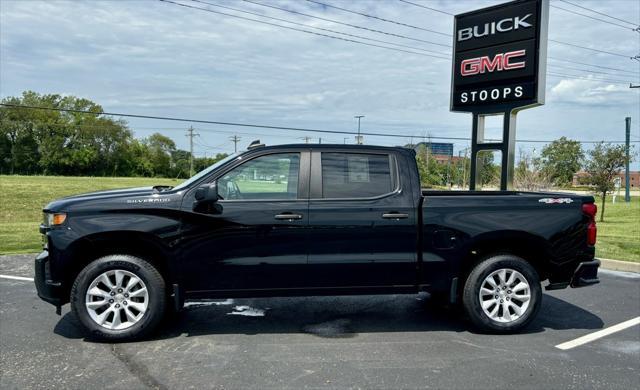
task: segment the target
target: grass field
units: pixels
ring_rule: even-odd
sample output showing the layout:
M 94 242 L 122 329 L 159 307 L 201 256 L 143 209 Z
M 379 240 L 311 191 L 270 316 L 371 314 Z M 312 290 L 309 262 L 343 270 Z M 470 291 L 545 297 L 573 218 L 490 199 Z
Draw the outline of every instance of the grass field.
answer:
M 158 185 L 175 185 L 182 181 L 177 180 L 150 178 L 120 178 L 86 177 L 27 176 L 0 176 L 0 254 L 38 252 L 41 248 L 41 236 L 38 231 L 38 227 L 42 220 L 42 208 L 52 200 L 69 195 L 109 189 Z
M 41 209 L 51 200 L 72 194 L 117 188 L 147 186 L 159 184 L 177 185 L 181 180 L 145 178 L 60 177 L 25 176 L 0 176 L 0 254 L 38 252 L 41 247 L 41 238 L 38 232 L 38 226 L 42 218 Z M 640 262 L 640 197 L 633 197 L 630 204 L 619 201 L 612 205 L 610 196 L 607 201 L 604 223 L 598 222 L 598 234 L 597 257 Z M 262 184 L 242 183 L 246 188 L 265 190 Z M 284 190 L 286 184 L 277 184 Z M 275 184 L 268 183 L 269 188 Z

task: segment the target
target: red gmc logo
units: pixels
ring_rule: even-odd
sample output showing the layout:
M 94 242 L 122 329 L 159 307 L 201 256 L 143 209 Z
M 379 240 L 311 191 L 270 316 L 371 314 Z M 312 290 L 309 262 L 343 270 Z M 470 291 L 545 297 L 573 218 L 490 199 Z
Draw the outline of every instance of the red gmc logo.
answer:
M 525 68 L 525 61 L 513 62 L 513 58 L 523 57 L 526 53 L 526 49 L 496 54 L 492 59 L 488 56 L 466 59 L 461 62 L 460 70 L 461 76 L 469 76 L 506 70 Z

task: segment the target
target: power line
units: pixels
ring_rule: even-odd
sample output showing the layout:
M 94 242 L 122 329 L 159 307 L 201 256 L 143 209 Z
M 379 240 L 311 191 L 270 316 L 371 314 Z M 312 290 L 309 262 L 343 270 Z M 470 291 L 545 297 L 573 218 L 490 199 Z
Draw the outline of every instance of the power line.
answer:
M 581 62 L 570 60 L 563 59 L 549 56 L 547 58 L 552 60 L 564 62 L 577 64 L 581 65 L 590 66 L 603 69 L 615 70 L 616 71 L 634 74 L 640 74 L 640 72 L 638 72 L 630 71 L 618 68 L 611 67 L 600 65 L 592 64 Z
M 426 43 L 451 48 L 451 45 L 443 44 L 424 40 L 403 35 L 368 28 L 321 17 L 300 12 L 267 4 L 264 4 L 250 0 L 242 0 L 245 2 L 286 12 L 342 25 L 350 27 L 387 35 Z M 570 63 L 572 63 L 617 71 L 634 74 L 640 74 L 640 72 L 635 72 L 618 68 L 575 61 L 552 57 L 547 58 Z M 572 44 L 560 41 L 550 40 L 557 43 L 564 44 L 588 50 L 599 51 L 599 50 Z M 629 58 L 627 55 L 616 53 L 600 51 L 604 53 Z M 428 7 L 430 9 L 450 15 L 450 13 Z M 438 54 L 446 55 L 450 55 L 450 53 L 442 53 L 438 52 Z
M 279 7 L 267 4 L 264 4 L 250 0 L 242 0 L 245 2 L 263 7 L 275 9 L 281 11 L 299 15 L 319 20 L 325 21 L 350 27 L 363 30 L 386 35 L 420 42 L 439 46 L 444 47 L 451 48 L 450 44 L 444 44 L 421 39 L 400 34 L 392 33 L 361 26 L 356 25 L 335 20 L 313 15 L 304 13 L 297 11 L 289 9 Z
M 588 77 L 585 77 L 577 75 L 568 74 L 556 72 L 555 71 L 553 72 L 547 72 L 548 75 L 552 76 L 556 76 L 567 77 L 580 80 L 584 80 L 596 82 L 606 82 L 624 84 L 628 84 L 628 81 L 599 78 L 597 78 L 592 76 Z
M 547 39 L 549 41 L 574 47 L 593 51 L 611 55 L 634 59 L 634 57 L 627 55 L 603 50 L 595 49 L 575 44 L 557 40 L 551 39 Z M 426 8 L 435 11 L 442 12 L 442 13 L 454 16 L 456 16 L 452 14 L 444 11 L 429 7 L 420 7 L 422 8 Z M 420 5 L 402 0 L 400 1 L 418 6 Z M 314 0 L 306 0 L 308 1 L 315 2 Z M 447 35 L 451 36 L 450 34 Z M 558 8 L 560 7 L 555 7 Z M 443 34 L 445 33 L 440 33 Z
M 618 73 L 614 73 L 603 71 L 593 70 L 582 68 L 576 68 L 572 67 L 553 64 L 550 64 L 549 67 L 564 69 L 578 71 L 590 73 L 594 73 L 608 75 L 624 77 L 627 75 L 621 75 Z
M 637 31 L 635 29 L 630 27 L 609 21 L 599 18 L 598 18 L 578 12 L 557 6 L 553 4 L 549 6 L 566 12 L 585 17 L 594 20 L 598 21 L 623 28 L 627 30 Z
M 607 51 L 588 47 L 575 44 L 556 40 L 552 39 L 548 39 L 548 41 L 561 44 L 578 48 L 592 51 L 611 55 L 616 56 L 632 59 L 633 59 L 633 56 L 626 55 L 624 54 Z
M 419 30 L 430 32 L 436 34 L 447 36 L 452 36 L 450 34 L 445 33 L 408 24 L 367 14 L 361 12 L 355 11 L 332 5 L 324 3 L 314 0 L 306 0 L 309 2 L 324 6 L 325 7 L 336 9 L 346 12 L 362 16 L 378 20 L 385 22 L 403 26 Z
M 455 14 L 441 10 L 440 10 L 430 7 L 420 4 L 415 3 L 410 1 L 402 0 L 398 0 L 398 1 L 412 5 L 418 7 L 430 10 L 436 12 L 452 16 L 455 16 Z
M 448 53 L 435 52 L 419 48 L 397 44 L 391 42 L 375 40 L 370 38 L 349 34 L 333 31 L 335 30 L 324 29 L 293 22 L 283 19 L 257 14 L 247 11 L 240 10 L 224 6 L 219 6 L 219 7 L 231 9 L 235 11 L 248 13 L 250 14 L 282 21 L 307 27 L 319 29 L 345 35 L 356 37 L 363 39 L 367 39 L 388 44 L 401 46 L 410 48 L 412 49 L 444 55 L 451 55 Z M 259 3 L 249 0 L 243 0 L 246 2 L 267 7 L 298 14 L 305 16 L 315 18 L 311 15 L 305 14 L 295 11 Z M 582 63 L 568 60 L 555 59 L 561 61 L 572 62 L 580 64 L 619 71 L 636 74 L 632 72 L 610 67 Z M 199 0 L 190 0 L 196 2 L 216 6 L 216 5 Z M 333 21 L 322 18 L 319 19 L 340 23 L 340 22 Z M 599 51 L 599 50 L 584 47 L 585 49 Z M 450 58 L 436 57 L 437 58 L 446 59 Z M 609 54 L 614 54 L 616 53 L 605 52 Z M 565 43 L 569 45 L 576 46 L 576 45 Z M 201 9 L 201 10 L 210 11 L 210 10 Z M 309 0 L 307 0 L 313 2 L 315 1 Z M 598 73 L 604 73 L 603 71 Z M 564 43 L 557 41 L 555 42 Z M 164 1 L 166 0 L 159 0 Z
M 563 0 L 558 0 L 558 1 L 569 4 L 573 6 L 593 12 L 622 22 L 628 23 L 632 25 L 636 26 L 640 25 L 640 23 L 636 22 L 632 22 L 613 16 L 607 14 L 602 12 L 597 11 L 593 9 L 579 5 L 569 1 Z
M 244 127 L 273 129 L 289 131 L 300 131 L 316 133 L 342 134 L 353 135 L 358 133 L 351 131 L 330 130 L 290 127 L 283 127 L 279 126 L 228 122 L 206 120 L 171 117 L 154 116 L 148 115 L 107 112 L 97 112 L 73 109 L 69 109 L 23 105 L 19 105 L 4 103 L 0 103 L 0 106 L 22 109 L 40 110 L 51 111 L 77 113 L 98 116 L 100 115 L 125 117 L 182 122 L 198 123 Z M 361 132 L 361 135 L 375 136 L 405 139 L 411 135 L 404 134 Z M 429 135 L 430 139 L 469 141 L 470 137 L 451 137 L 435 136 Z M 523 143 L 546 143 L 553 142 L 553 140 L 530 140 L 525 139 L 516 141 Z M 582 143 L 598 143 L 604 141 L 579 141 Z M 616 143 L 623 143 L 626 141 L 617 141 L 609 140 L 603 142 Z
M 268 25 L 315 35 L 359 44 L 369 46 L 417 55 L 448 60 L 450 58 L 441 57 L 429 54 L 415 52 L 407 50 L 369 43 L 359 41 L 347 38 L 338 37 L 330 35 L 292 27 L 277 24 L 236 15 L 226 13 L 179 3 L 169 0 L 159 0 L 159 1 L 172 4 L 183 7 L 207 12 L 226 16 L 239 19 L 245 20 Z
M 309 25 L 275 17 L 265 15 L 235 8 L 221 5 L 214 4 L 199 0 L 191 0 L 191 1 L 234 11 L 249 14 L 260 17 L 279 21 L 301 26 L 308 28 L 315 29 L 332 33 L 371 41 L 381 43 L 422 51 L 441 55 L 448 56 L 448 53 L 441 53 L 417 47 L 405 45 L 387 41 L 346 33 L 324 28 Z

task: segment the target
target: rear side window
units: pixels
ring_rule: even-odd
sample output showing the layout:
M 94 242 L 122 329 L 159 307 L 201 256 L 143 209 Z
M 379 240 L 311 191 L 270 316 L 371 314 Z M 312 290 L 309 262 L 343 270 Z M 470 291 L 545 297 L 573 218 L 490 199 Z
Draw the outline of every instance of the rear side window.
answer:
M 379 196 L 391 192 L 393 187 L 390 169 L 389 156 L 385 154 L 338 153 L 337 153 L 322 153 L 322 188 L 323 198 L 362 198 Z

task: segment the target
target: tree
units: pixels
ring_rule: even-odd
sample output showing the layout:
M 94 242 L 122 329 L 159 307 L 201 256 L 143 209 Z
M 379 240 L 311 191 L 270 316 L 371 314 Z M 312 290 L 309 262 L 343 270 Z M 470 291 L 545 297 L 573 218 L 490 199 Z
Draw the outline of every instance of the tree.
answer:
M 12 107 L 0 107 L 0 148 L 9 158 L 2 158 L 0 162 L 3 172 L 5 168 L 9 173 L 31 173 L 85 175 L 130 174 L 130 171 L 122 171 L 122 167 L 126 167 L 131 164 L 123 163 L 122 158 L 130 148 L 133 137 L 125 121 L 103 116 L 101 106 L 87 99 L 55 94 L 42 95 L 32 91 L 24 91 L 20 97 L 6 97 L 1 102 L 16 105 L 25 105 L 52 108 L 81 110 L 91 112 L 90 114 L 28 109 Z
M 149 158 L 153 168 L 153 174 L 156 176 L 169 176 L 172 167 L 172 163 L 171 159 L 172 155 L 176 150 L 175 142 L 170 138 L 158 133 L 154 133 L 143 141 L 143 144 L 147 146 L 149 150 Z
M 604 222 L 605 201 L 607 192 L 614 190 L 614 184 L 613 180 L 624 166 L 627 160 L 626 153 L 626 146 L 622 145 L 612 145 L 601 142 L 594 147 L 589 153 L 589 160 L 586 165 L 585 169 L 589 175 L 588 181 L 594 186 L 594 191 L 602 196 L 602 203 L 600 213 L 600 221 Z
M 494 164 L 495 157 L 493 151 L 480 151 L 477 155 L 478 174 L 480 185 L 483 186 L 490 185 L 497 186 L 500 176 L 500 167 Z
M 542 172 L 555 184 L 561 186 L 565 186 L 571 183 L 574 175 L 580 168 L 584 159 L 584 154 L 580 142 L 563 137 L 547 145 L 542 149 L 541 156 Z
M 525 152 L 520 151 L 519 161 L 515 168 L 514 181 L 515 188 L 527 191 L 538 191 L 549 187 L 550 181 L 547 175 L 541 168 L 541 163 L 540 158 L 535 158 Z
M 438 163 L 425 145 L 419 145 L 416 152 L 416 160 L 420 177 L 421 185 L 428 188 L 438 185 L 444 185 L 446 180 L 446 171 L 443 173 L 442 165 Z

